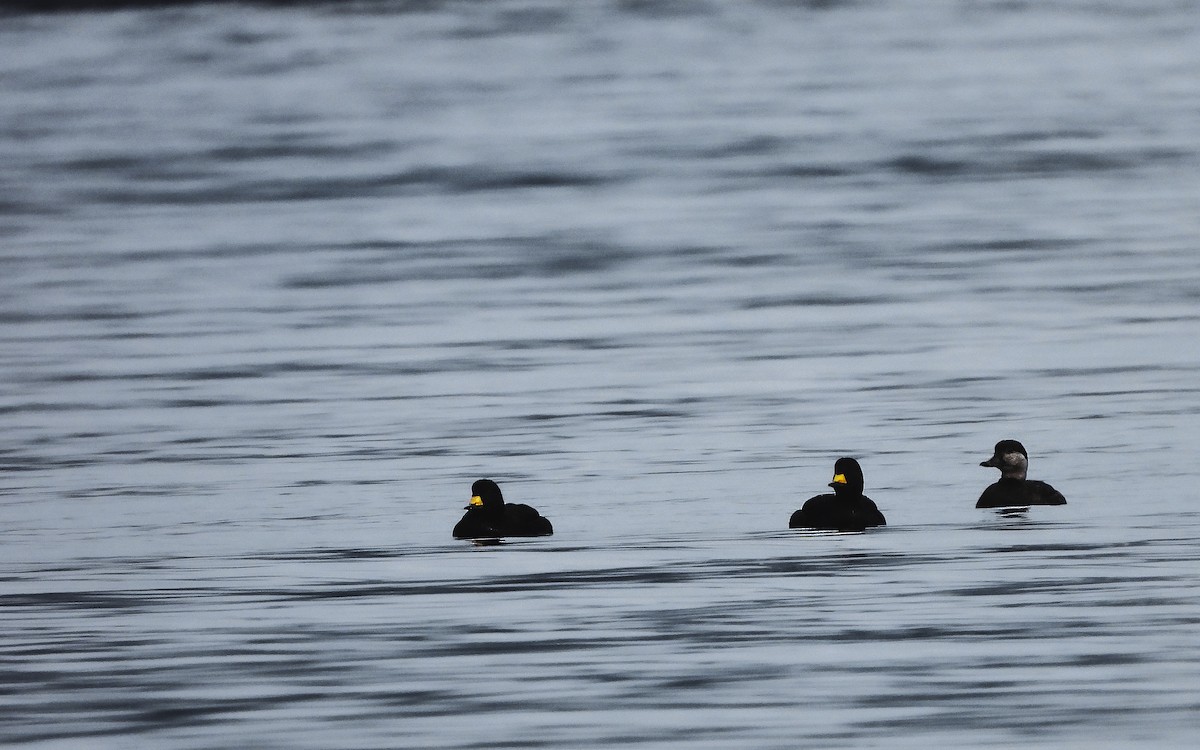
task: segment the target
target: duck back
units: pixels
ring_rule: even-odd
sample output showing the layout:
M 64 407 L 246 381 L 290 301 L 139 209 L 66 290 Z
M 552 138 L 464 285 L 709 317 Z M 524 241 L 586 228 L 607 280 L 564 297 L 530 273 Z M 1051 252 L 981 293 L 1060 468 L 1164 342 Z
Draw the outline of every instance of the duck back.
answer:
M 1048 483 L 1037 480 L 1001 479 L 984 490 L 977 503 L 976 508 L 1021 507 L 1035 505 L 1066 505 L 1065 497 Z
M 806 528 L 843 531 L 861 531 L 869 527 L 886 525 L 886 520 L 873 501 L 864 495 L 853 498 L 844 498 L 831 493 L 812 497 L 790 517 L 789 528 Z
M 455 526 L 452 533 L 455 538 L 494 538 L 514 536 L 541 536 L 553 534 L 553 528 L 549 520 L 539 514 L 537 510 L 528 505 L 510 503 L 505 505 L 501 515 L 496 517 L 489 516 L 479 511 L 469 510 Z
M 529 505 L 508 503 L 505 507 L 505 514 L 504 523 L 505 527 L 511 530 L 509 535 L 518 536 L 534 536 L 549 535 L 554 532 L 550 521 Z

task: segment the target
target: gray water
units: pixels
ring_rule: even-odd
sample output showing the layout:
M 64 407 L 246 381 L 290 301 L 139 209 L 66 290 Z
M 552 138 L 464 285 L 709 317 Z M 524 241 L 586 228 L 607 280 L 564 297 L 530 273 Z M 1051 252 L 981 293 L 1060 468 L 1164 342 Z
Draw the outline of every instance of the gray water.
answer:
M 0 744 L 42 748 L 1065 748 L 1192 747 L 1200 727 L 1200 514 L 1196 484 L 1200 439 L 1200 15 L 1192 2 L 708 2 L 499 1 L 181 5 L 0 17 Z M 827 484 L 838 456 L 856 455 L 889 526 L 859 535 L 788 531 L 788 515 Z M 449 538 L 475 479 L 486 476 L 554 521 L 555 536 L 483 548 Z M 996 471 L 978 467 L 1000 438 L 1020 439 L 1030 451 L 1032 477 L 1053 482 L 1070 503 L 1010 519 L 972 507 Z

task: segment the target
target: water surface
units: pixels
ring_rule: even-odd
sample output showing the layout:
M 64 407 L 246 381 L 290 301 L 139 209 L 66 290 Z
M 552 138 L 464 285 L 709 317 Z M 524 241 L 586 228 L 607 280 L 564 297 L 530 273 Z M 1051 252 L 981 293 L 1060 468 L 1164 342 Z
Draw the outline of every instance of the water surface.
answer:
M 311 748 L 748 747 L 1190 747 L 1200 725 L 1199 511 L 1195 510 L 1200 316 L 1200 94 L 1198 18 L 1187 3 L 1151 2 L 1134 11 L 1085 3 L 629 2 L 498 1 L 423 3 L 126 4 L 120 10 L 0 15 L 0 633 L 0 740 L 13 747 Z M 789 514 L 825 486 L 839 455 L 856 455 L 889 526 L 859 535 L 787 531 Z M 555 536 L 483 548 L 448 538 L 474 480 L 485 475 L 554 520 Z M 978 466 L 1002 437 L 1027 445 L 1033 477 L 1053 482 L 1070 502 L 1010 520 L 972 507 L 996 472 Z

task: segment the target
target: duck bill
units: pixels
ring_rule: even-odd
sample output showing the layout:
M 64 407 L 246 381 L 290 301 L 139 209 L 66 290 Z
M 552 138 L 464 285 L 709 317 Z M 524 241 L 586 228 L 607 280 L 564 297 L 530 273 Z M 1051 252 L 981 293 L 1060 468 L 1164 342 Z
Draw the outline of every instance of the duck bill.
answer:
M 836 474 L 831 481 L 828 486 L 834 488 L 843 487 L 847 487 L 847 481 L 844 474 Z
M 483 508 L 483 502 L 481 497 L 477 495 L 471 497 L 468 504 L 468 505 L 464 508 L 468 510 L 476 508 Z
M 980 467 L 985 467 L 1000 468 L 999 459 L 996 455 L 987 460 L 980 463 Z

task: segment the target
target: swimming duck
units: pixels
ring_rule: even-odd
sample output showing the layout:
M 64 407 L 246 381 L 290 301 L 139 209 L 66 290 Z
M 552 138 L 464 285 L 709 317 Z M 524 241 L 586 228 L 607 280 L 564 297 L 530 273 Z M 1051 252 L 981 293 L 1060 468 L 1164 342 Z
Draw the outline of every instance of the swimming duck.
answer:
M 496 483 L 489 479 L 480 479 L 472 484 L 472 495 L 464 515 L 452 531 L 454 538 L 495 538 L 511 536 L 539 536 L 553 534 L 551 522 L 539 514 L 537 510 L 525 504 L 507 504 L 504 500 L 500 489 Z
M 840 458 L 835 463 L 833 480 L 828 485 L 834 489 L 834 493 L 814 496 L 790 517 L 789 528 L 808 528 L 844 531 L 861 531 L 868 527 L 886 525 L 886 520 L 873 501 L 862 494 L 864 479 L 860 464 L 854 458 Z
M 986 488 L 978 500 L 976 508 L 1026 508 L 1032 505 L 1066 505 L 1065 497 L 1048 483 L 1035 480 L 1027 480 L 1028 456 L 1025 448 L 1020 442 L 1013 440 L 1002 440 L 996 444 L 993 456 L 979 466 L 998 468 L 1001 472 L 1000 480 Z

